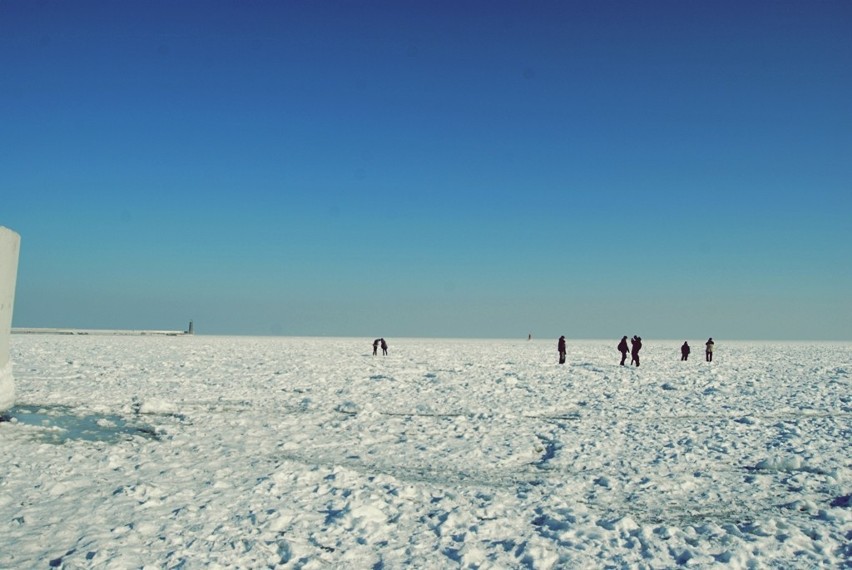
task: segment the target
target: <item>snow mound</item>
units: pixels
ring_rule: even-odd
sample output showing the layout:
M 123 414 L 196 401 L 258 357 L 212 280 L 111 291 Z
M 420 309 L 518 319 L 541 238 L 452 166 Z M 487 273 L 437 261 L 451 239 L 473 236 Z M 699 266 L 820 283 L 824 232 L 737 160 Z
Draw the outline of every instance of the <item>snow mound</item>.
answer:
M 172 403 L 162 399 L 152 398 L 138 403 L 138 413 L 143 414 L 174 414 L 178 411 L 176 406 Z

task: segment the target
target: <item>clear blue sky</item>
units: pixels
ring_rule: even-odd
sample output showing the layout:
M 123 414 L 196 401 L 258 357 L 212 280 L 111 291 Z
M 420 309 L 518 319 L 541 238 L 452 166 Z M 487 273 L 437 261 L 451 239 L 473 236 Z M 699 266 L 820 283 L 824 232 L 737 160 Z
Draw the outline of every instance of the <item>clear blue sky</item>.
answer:
M 65 1 L 0 0 L 0 223 L 22 234 L 14 327 L 181 328 L 192 318 L 199 333 L 384 336 L 620 338 L 624 334 L 680 339 L 852 339 L 852 1 L 577 2 Z

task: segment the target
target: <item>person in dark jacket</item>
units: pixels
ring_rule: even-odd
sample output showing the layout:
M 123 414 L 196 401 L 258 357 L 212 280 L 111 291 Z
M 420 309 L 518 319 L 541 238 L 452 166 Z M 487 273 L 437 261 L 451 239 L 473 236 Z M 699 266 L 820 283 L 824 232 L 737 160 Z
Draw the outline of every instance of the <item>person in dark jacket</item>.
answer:
M 373 353 L 372 353 L 374 356 L 377 355 L 377 352 L 380 341 L 380 339 L 375 339 L 373 342 Z
M 683 345 L 681 347 L 682 361 L 686 361 L 691 351 L 687 341 L 685 341 Z
M 621 358 L 620 365 L 624 366 L 628 351 L 628 347 L 627 336 L 623 336 L 623 337 L 617 347 L 621 354 Z
M 705 344 L 706 348 L 705 354 L 707 362 L 712 362 L 713 355 L 714 349 L 714 342 L 711 336 Z
M 631 341 L 631 366 L 634 362 L 638 368 L 640 364 L 639 359 L 639 352 L 642 346 L 641 337 L 634 335 Z
M 564 336 L 560 336 L 558 342 L 559 364 L 564 364 L 566 360 L 566 342 Z
M 384 338 L 381 338 L 380 341 L 381 346 L 383 355 L 386 356 L 388 353 L 388 345 Z

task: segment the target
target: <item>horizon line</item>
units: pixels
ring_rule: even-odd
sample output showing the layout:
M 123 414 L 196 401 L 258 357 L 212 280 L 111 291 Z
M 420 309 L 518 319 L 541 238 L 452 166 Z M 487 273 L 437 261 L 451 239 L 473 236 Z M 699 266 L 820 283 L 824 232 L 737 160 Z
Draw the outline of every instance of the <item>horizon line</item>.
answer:
M 331 334 L 276 334 L 254 333 L 205 333 L 196 331 L 160 329 L 117 329 L 62 327 L 12 327 L 10 333 L 15 334 L 37 334 L 114 336 L 194 336 L 292 338 L 321 338 L 368 339 L 373 335 Z M 502 340 L 506 341 L 513 340 L 530 342 L 537 341 L 550 341 L 559 337 L 490 337 L 468 336 L 416 336 L 402 335 L 386 337 L 387 338 L 421 340 Z M 785 338 L 742 338 L 708 337 L 709 338 L 720 338 L 727 342 L 788 342 L 811 343 L 852 343 L 852 339 L 807 339 Z M 577 342 L 607 342 L 620 339 L 622 337 L 570 337 L 566 336 L 566 340 Z M 645 337 L 644 341 L 665 342 L 681 342 L 679 337 Z M 689 342 L 689 338 L 683 340 Z

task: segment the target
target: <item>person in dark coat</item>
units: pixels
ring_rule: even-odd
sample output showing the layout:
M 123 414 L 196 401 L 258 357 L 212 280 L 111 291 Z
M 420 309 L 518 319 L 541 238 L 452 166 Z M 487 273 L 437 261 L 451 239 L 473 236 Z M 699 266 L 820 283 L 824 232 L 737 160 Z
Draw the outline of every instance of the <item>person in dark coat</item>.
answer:
M 634 335 L 631 341 L 631 366 L 634 362 L 638 368 L 640 364 L 639 357 L 639 352 L 642 346 L 641 337 Z
M 564 364 L 566 360 L 566 343 L 564 335 L 559 338 L 558 342 L 559 364 Z
M 686 361 L 688 358 L 689 353 L 690 355 L 691 350 L 687 342 L 685 341 L 683 345 L 681 347 L 682 361 Z
M 712 362 L 713 355 L 714 349 L 714 342 L 711 336 L 705 344 L 706 348 L 705 354 L 707 362 Z
M 383 355 L 387 356 L 388 352 L 388 345 L 384 338 L 381 338 L 380 341 L 381 346 Z
M 377 352 L 380 341 L 380 339 L 375 339 L 373 342 L 373 353 L 372 353 L 374 356 L 377 355 Z
M 621 358 L 620 365 L 624 366 L 628 351 L 628 345 L 627 341 L 628 337 L 624 336 L 621 340 L 617 347 L 621 354 Z

